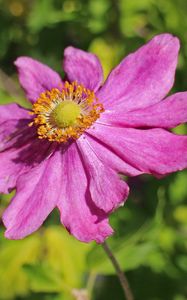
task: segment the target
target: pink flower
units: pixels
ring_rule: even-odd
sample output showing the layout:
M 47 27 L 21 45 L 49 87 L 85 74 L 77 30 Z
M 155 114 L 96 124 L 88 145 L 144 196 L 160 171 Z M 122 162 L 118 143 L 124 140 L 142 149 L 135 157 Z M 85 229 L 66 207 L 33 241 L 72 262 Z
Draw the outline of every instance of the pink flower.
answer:
M 153 38 L 150 42 L 125 58 L 110 74 L 102 86 L 103 78 L 102 68 L 99 61 L 95 55 L 72 47 L 66 48 L 63 66 L 68 82 L 64 83 L 56 72 L 35 60 L 27 57 L 19 57 L 15 63 L 18 69 L 20 82 L 33 106 L 31 114 L 25 109 L 15 104 L 9 104 L 0 107 L 1 120 L 0 187 L 1 192 L 6 193 L 16 188 L 16 194 L 3 216 L 3 221 L 7 229 L 5 234 L 8 239 L 20 239 L 30 234 L 39 228 L 52 210 L 56 207 L 60 210 L 61 221 L 71 234 L 81 241 L 88 242 L 92 240 L 102 242 L 113 232 L 108 222 L 108 215 L 127 199 L 129 189 L 126 183 L 120 179 L 118 173 L 123 173 L 129 176 L 135 176 L 145 173 L 160 176 L 183 169 L 187 166 L 187 136 L 173 134 L 168 130 L 187 120 L 187 92 L 177 93 L 161 101 L 169 91 L 173 84 L 179 47 L 179 40 L 169 34 L 163 34 Z

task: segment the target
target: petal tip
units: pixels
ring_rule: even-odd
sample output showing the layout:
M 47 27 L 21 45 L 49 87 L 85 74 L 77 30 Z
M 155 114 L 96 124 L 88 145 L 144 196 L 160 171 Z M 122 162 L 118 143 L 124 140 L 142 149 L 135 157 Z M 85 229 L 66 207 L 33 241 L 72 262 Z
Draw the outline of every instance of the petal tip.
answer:
M 12 230 L 7 229 L 4 234 L 4 237 L 7 239 L 12 240 L 16 240 L 21 238 L 16 237 L 11 231 Z
M 16 67 L 18 67 L 22 66 L 23 63 L 24 65 L 25 60 L 29 60 L 28 61 L 30 60 L 31 62 L 32 58 L 25 56 L 21 56 L 17 58 L 16 59 L 13 63 Z
M 151 39 L 160 45 L 162 46 L 166 45 L 164 46 L 171 46 L 171 44 L 176 47 L 177 50 L 179 50 L 180 46 L 180 40 L 175 36 L 169 33 L 164 33 L 157 35 Z
M 64 55 L 69 54 L 67 53 L 75 50 L 77 49 L 73 46 L 71 45 L 67 47 L 64 49 Z

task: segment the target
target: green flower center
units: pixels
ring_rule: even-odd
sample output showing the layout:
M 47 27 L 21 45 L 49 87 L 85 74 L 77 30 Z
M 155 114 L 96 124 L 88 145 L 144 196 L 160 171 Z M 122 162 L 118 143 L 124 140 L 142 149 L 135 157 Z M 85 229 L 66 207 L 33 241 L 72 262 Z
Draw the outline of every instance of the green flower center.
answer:
M 57 105 L 51 114 L 51 118 L 58 128 L 62 128 L 75 125 L 77 124 L 77 118 L 80 116 L 81 110 L 80 106 L 76 103 L 72 101 L 68 100 L 65 100 Z

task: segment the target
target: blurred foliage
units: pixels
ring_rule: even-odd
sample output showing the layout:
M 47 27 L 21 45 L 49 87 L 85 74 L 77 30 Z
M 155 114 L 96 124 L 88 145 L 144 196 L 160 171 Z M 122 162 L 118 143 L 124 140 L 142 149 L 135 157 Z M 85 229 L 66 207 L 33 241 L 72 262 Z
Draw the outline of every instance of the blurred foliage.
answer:
M 63 51 L 67 45 L 73 45 L 83 49 L 91 51 L 98 55 L 103 65 L 105 78 L 109 72 L 124 56 L 133 51 L 144 43 L 154 35 L 163 32 L 170 32 L 179 37 L 182 45 L 179 60 L 175 85 L 172 91 L 180 91 L 187 90 L 187 0 L 181 0 L 62 0 L 0 0 L 0 103 L 17 102 L 28 107 L 22 91 L 20 90 L 13 62 L 19 55 L 28 55 L 40 60 L 57 70 L 62 74 L 61 63 Z M 111 222 L 116 231 L 114 236 L 109 239 L 109 243 L 128 277 L 135 295 L 136 300 L 183 300 L 187 299 L 187 196 L 186 184 L 187 180 L 187 172 L 183 171 L 160 180 L 145 176 L 129 179 L 131 190 L 130 198 L 125 205 L 112 215 Z M 54 212 L 38 232 L 21 241 L 8 241 L 3 236 L 4 229 L 1 225 L 0 238 L 0 300 L 19 299 L 69 300 L 74 299 L 71 292 L 74 288 L 78 289 L 86 288 L 91 295 L 93 300 L 105 299 L 110 300 L 123 299 L 123 295 L 112 266 L 105 255 L 101 247 L 93 243 L 88 245 L 78 242 L 65 231 L 59 223 L 58 213 Z M 7 205 L 12 195 L 1 195 L 0 215 Z M 180 126 L 174 131 L 181 134 L 186 133 L 186 126 Z

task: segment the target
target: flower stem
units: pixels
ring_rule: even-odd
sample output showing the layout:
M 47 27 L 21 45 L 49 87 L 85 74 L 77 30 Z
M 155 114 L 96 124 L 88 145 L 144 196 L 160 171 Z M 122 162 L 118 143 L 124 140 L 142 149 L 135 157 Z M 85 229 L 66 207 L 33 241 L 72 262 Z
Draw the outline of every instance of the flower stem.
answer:
M 134 300 L 134 298 L 131 290 L 127 279 L 124 273 L 121 269 L 118 262 L 111 251 L 106 241 L 102 244 L 102 246 L 107 255 L 111 261 L 116 271 L 116 273 L 118 277 L 124 292 L 126 300 Z

